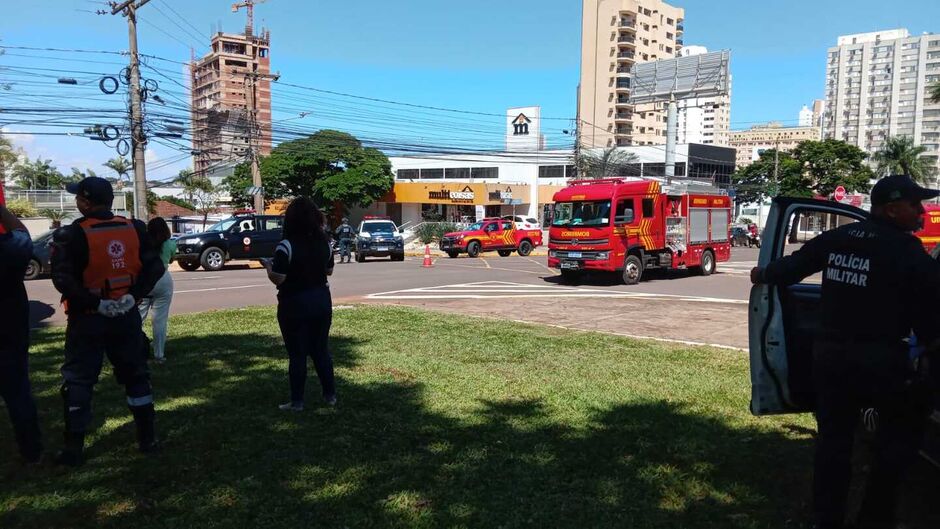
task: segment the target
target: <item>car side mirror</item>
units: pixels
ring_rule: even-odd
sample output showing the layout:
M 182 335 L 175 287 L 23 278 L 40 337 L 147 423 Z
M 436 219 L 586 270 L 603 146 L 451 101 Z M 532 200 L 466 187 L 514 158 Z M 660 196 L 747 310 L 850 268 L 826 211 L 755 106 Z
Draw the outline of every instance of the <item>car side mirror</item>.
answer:
M 398 230 L 398 232 L 403 234 L 405 231 L 404 227 L 399 227 Z
M 623 215 L 615 216 L 614 220 L 615 224 L 631 224 L 634 220 L 634 214 L 632 210 L 627 210 Z

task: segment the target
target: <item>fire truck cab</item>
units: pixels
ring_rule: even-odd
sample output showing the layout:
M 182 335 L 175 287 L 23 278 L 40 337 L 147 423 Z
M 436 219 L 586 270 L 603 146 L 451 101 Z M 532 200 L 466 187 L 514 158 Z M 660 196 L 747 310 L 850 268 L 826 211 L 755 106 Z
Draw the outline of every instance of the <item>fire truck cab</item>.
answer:
M 926 251 L 936 258 L 940 258 L 940 205 L 936 204 L 924 204 L 926 212 L 923 222 L 924 224 L 922 229 L 915 233 L 921 240 Z
M 658 181 L 633 178 L 611 178 L 606 179 L 575 181 L 554 195 L 553 221 L 550 228 L 548 267 L 560 269 L 563 280 L 574 281 L 586 271 L 620 272 L 624 284 L 637 284 L 646 270 L 689 268 L 704 276 L 716 271 L 716 264 L 730 259 L 731 200 L 729 196 L 703 190 L 695 193 L 687 187 L 664 190 Z

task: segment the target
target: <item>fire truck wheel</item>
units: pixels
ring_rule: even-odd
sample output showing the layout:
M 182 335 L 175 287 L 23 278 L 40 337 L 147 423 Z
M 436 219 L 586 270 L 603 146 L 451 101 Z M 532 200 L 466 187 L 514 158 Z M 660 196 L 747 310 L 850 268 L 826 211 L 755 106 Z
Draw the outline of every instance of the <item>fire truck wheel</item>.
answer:
M 636 255 L 630 255 L 626 257 L 624 264 L 623 276 L 622 277 L 624 284 L 631 285 L 639 283 L 643 272 L 643 265 L 641 259 Z
M 511 255 L 512 251 L 510 250 L 498 250 L 498 255 L 502 257 L 507 257 Z
M 524 240 L 519 244 L 518 251 L 517 249 L 519 255 L 524 257 L 529 255 L 532 251 L 532 244 L 528 240 Z
M 467 253 L 469 257 L 474 258 L 479 256 L 481 249 L 480 243 L 477 241 L 473 241 L 468 244 L 467 249 Z
M 459 254 L 458 252 L 454 251 L 448 251 L 447 254 L 450 258 L 457 258 Z
M 697 272 L 702 276 L 706 276 L 710 275 L 715 272 L 716 266 L 714 255 L 710 250 L 706 250 L 702 255 L 701 262 L 701 266 L 697 268 Z

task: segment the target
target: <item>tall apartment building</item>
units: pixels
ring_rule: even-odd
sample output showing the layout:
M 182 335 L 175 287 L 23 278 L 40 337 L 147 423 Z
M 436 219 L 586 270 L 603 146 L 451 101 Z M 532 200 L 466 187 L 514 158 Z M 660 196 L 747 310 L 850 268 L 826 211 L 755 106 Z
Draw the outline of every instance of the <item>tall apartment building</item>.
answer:
M 728 144 L 728 133 L 730 129 L 730 115 L 731 101 L 729 80 L 729 94 L 724 96 L 692 98 L 678 101 L 677 126 L 677 143 L 682 144 L 693 143 L 724 146 Z M 680 56 L 685 57 L 705 54 L 709 51 L 704 46 L 684 46 L 680 52 Z
M 579 142 L 585 148 L 619 145 L 656 145 L 665 143 L 666 117 L 663 104 L 639 105 L 635 106 L 627 104 L 630 87 L 630 70 L 634 63 L 677 57 L 682 45 L 684 10 L 670 5 L 660 0 L 583 0 L 582 13 L 581 73 L 578 94 Z
M 243 161 L 249 152 L 249 140 L 252 130 L 249 108 L 250 100 L 249 90 L 253 89 L 257 108 L 255 130 L 259 154 L 268 155 L 271 149 L 271 94 L 270 81 L 265 79 L 252 80 L 252 74 L 270 74 L 269 42 L 271 33 L 263 30 L 261 35 L 253 35 L 249 27 L 244 34 L 217 33 L 211 38 L 211 52 L 191 65 L 191 78 L 194 168 L 197 174 L 210 174 L 221 167 Z
M 736 149 L 736 166 L 740 168 L 749 164 L 758 159 L 761 153 L 765 150 L 776 149 L 783 152 L 792 150 L 802 141 L 819 139 L 819 128 L 815 126 L 801 127 L 785 127 L 776 121 L 762 125 L 757 125 L 745 130 L 731 131 L 729 135 L 729 146 Z
M 936 164 L 940 147 L 940 104 L 931 103 L 927 89 L 929 84 L 940 80 L 940 35 L 927 34 L 912 37 L 906 29 L 897 29 L 876 32 L 839 36 L 836 47 L 828 48 L 826 86 L 826 101 L 822 127 L 823 137 L 844 140 L 870 153 L 877 152 L 888 137 L 908 136 L 927 149 L 926 155 Z

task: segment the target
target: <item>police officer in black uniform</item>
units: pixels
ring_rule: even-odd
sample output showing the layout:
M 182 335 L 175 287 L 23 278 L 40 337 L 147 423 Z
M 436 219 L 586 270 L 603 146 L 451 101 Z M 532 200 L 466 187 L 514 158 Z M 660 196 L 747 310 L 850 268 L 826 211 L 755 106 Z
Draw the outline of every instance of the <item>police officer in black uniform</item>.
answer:
M 347 263 L 351 261 L 351 253 L 350 249 L 352 245 L 355 235 L 355 231 L 348 223 L 348 218 L 344 217 L 340 226 L 336 229 L 335 233 L 340 245 L 340 263 L 344 263 L 343 258 Z
M 105 354 L 113 366 L 117 382 L 125 386 L 127 401 L 134 418 L 139 448 L 143 452 L 153 452 L 158 446 L 154 429 L 154 408 L 145 340 L 136 303 L 150 292 L 166 269 L 150 243 L 145 224 L 114 215 L 111 211 L 113 193 L 110 183 L 98 177 L 88 177 L 66 189 L 76 195 L 76 203 L 83 216 L 54 233 L 51 262 L 53 284 L 62 295 L 68 317 L 65 346 L 65 360 L 61 370 L 64 381 L 61 389 L 65 410 L 65 447 L 56 458 L 56 463 L 73 466 L 83 463 L 84 436 L 92 417 L 91 405 L 93 388 L 98 379 Z
M 32 242 L 26 227 L 9 211 L 0 204 L 0 395 L 6 404 L 21 456 L 28 462 L 36 463 L 41 459 L 42 447 L 36 405 L 32 396 L 29 378 L 28 351 L 29 339 L 29 303 L 23 281 L 28 262 L 32 254 Z M 0 451 L 6 451 L 6 447 L 0 447 Z
M 814 273 L 822 272 L 822 335 L 817 337 L 813 352 L 813 375 L 817 398 L 816 417 L 818 425 L 813 490 L 817 527 L 843 527 L 851 474 L 851 453 L 861 408 L 873 407 L 878 413 L 879 421 L 873 463 L 857 527 L 894 527 L 898 485 L 923 438 L 923 407 L 912 398 L 911 385 L 912 373 L 905 339 L 913 332 L 922 344 L 935 344 L 940 336 L 940 265 L 926 254 L 920 241 L 911 234 L 919 228 L 925 211 L 920 201 L 938 196 L 938 192 L 920 187 L 905 175 L 882 178 L 871 191 L 871 219 L 846 225 L 819 235 L 793 254 L 750 272 L 753 283 L 791 285 Z

